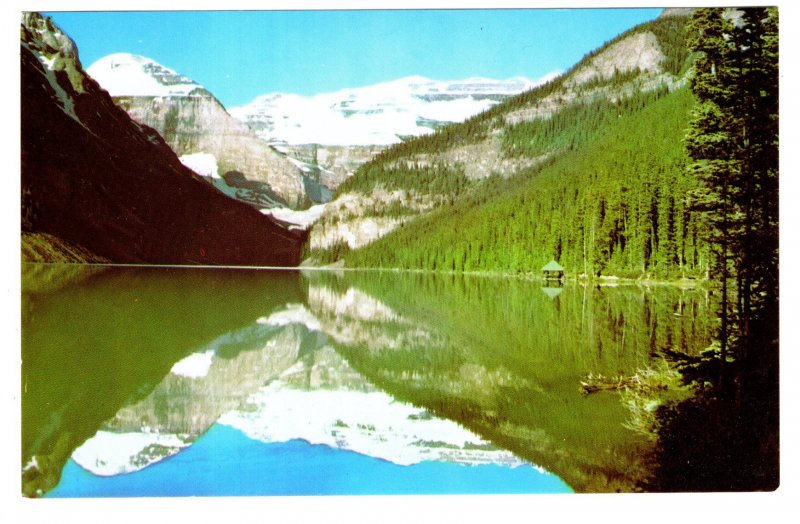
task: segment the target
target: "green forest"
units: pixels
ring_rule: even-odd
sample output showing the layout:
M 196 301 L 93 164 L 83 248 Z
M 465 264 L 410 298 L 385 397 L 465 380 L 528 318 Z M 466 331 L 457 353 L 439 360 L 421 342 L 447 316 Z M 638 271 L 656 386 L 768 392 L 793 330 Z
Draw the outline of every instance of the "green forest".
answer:
M 637 69 L 619 72 L 573 87 L 575 99 L 548 118 L 506 124 L 505 114 L 536 105 L 546 97 L 562 92 L 569 76 L 608 46 L 631 35 L 649 31 L 655 35 L 665 57 L 662 68 L 671 75 L 685 75 L 694 56 L 685 44 L 687 17 L 665 17 L 634 28 L 587 55 L 567 73 L 543 85 L 497 105 L 463 123 L 445 127 L 432 134 L 412 139 L 380 153 L 337 189 L 337 195 L 353 192 L 368 195 L 375 187 L 433 195 L 443 204 L 374 243 L 352 252 L 345 244 L 306 254 L 325 263 L 343 258 L 347 266 L 466 272 L 536 273 L 551 259 L 559 260 L 570 276 L 612 276 L 667 279 L 705 277 L 710 266 L 710 251 L 702 240 L 703 224 L 692 211 L 692 192 L 698 188 L 698 180 L 686 171 L 688 157 L 683 142 L 695 101 L 687 85 L 672 92 L 665 83 L 643 89 L 637 83 L 643 72 Z M 494 173 L 486 179 L 468 179 L 461 165 L 438 160 L 420 164 L 416 158 L 487 140 L 490 135 L 499 142 L 501 155 L 511 159 L 532 159 L 532 166 L 512 173 Z M 379 215 L 406 216 L 416 214 L 397 205 L 374 213 Z
M 688 193 L 698 185 L 685 169 L 687 159 L 682 139 L 694 101 L 688 88 L 670 93 L 663 89 L 626 98 L 617 103 L 599 102 L 570 108 L 555 117 L 505 128 L 502 139 L 511 154 L 537 154 L 542 150 L 561 149 L 566 150 L 551 161 L 510 178 L 495 176 L 476 184 L 453 204 L 445 205 L 372 244 L 346 255 L 347 266 L 464 271 L 535 272 L 551 259 L 558 259 L 569 273 L 590 275 L 611 274 L 620 276 L 701 277 L 708 268 L 708 249 L 699 239 L 699 221 L 689 211 Z

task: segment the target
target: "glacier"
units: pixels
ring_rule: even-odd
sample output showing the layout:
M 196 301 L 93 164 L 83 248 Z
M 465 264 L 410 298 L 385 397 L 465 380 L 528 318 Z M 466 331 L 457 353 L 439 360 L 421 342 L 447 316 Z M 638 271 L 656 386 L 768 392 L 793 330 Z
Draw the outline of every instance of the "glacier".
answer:
M 247 105 L 229 108 L 229 113 L 235 118 L 248 125 L 262 138 L 270 142 L 298 145 L 309 144 L 352 146 L 377 145 L 390 145 L 402 141 L 405 137 L 418 136 L 432 132 L 439 126 L 464 120 L 489 108 L 507 98 L 533 88 L 550 80 L 559 73 L 553 72 L 536 81 L 521 77 L 504 80 L 496 80 L 478 77 L 452 81 L 438 81 L 419 76 L 413 76 L 367 86 L 308 96 L 283 93 L 262 94 Z
M 190 79 L 148 58 L 128 53 L 115 53 L 104 57 L 93 63 L 86 71 L 93 78 L 112 96 L 150 96 L 154 97 L 187 96 L 202 96 L 207 93 L 204 88 Z

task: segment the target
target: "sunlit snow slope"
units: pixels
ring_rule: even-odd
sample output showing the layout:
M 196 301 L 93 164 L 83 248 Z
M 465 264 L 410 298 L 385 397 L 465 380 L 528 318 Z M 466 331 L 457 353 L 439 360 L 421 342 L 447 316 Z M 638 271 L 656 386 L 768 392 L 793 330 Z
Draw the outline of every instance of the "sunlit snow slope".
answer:
M 487 109 L 507 98 L 529 89 L 553 77 L 549 75 L 537 82 L 522 77 L 505 80 L 476 78 L 454 81 L 437 81 L 418 76 L 409 77 L 374 85 L 305 97 L 294 94 L 266 94 L 258 97 L 248 105 L 230 108 L 230 114 L 248 125 L 266 140 L 291 144 L 356 145 L 387 145 L 399 142 L 405 137 L 426 134 L 445 124 L 458 122 Z

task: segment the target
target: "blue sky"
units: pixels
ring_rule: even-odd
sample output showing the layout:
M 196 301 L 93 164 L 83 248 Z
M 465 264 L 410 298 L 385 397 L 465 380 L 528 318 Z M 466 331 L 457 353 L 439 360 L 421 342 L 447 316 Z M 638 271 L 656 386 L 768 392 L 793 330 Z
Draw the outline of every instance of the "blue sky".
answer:
M 535 80 L 553 71 L 566 70 L 587 53 L 632 26 L 657 17 L 661 9 L 575 9 L 465 10 L 225 11 L 87 12 L 48 12 L 52 19 L 76 41 L 84 68 L 109 53 L 126 52 L 147 56 L 205 86 L 227 107 L 245 104 L 260 94 L 278 92 L 308 95 L 418 75 L 443 81 L 478 76 L 501 79 L 522 75 Z

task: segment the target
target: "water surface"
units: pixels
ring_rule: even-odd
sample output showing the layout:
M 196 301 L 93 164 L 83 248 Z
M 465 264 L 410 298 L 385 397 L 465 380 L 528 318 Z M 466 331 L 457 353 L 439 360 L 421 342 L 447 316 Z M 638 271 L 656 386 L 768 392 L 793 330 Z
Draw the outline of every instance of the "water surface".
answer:
M 632 490 L 647 473 L 645 457 L 653 442 L 630 428 L 630 413 L 616 393 L 582 395 L 578 384 L 586 374 L 625 375 L 658 363 L 661 349 L 699 350 L 707 346 L 710 317 L 704 292 L 671 287 L 543 288 L 540 283 L 514 279 L 422 274 L 157 268 L 114 268 L 77 270 L 73 267 L 26 265 L 23 269 L 22 465 L 23 492 L 29 495 L 69 496 L 494 493 Z M 192 478 L 189 484 L 169 479 Z

